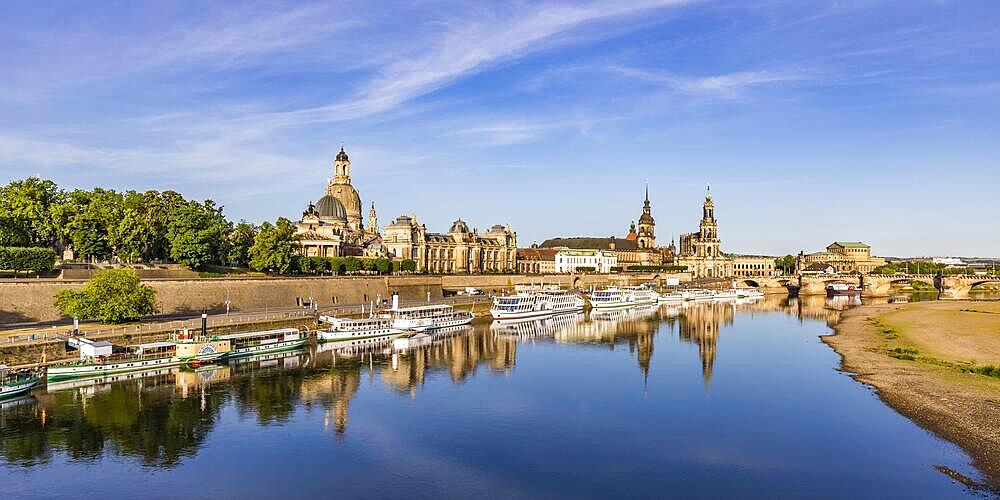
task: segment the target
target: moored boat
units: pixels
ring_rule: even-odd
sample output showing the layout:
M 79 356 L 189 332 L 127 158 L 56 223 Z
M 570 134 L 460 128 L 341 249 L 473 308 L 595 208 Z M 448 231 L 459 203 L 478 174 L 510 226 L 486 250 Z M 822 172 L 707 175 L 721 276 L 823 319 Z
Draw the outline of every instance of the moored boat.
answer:
M 672 303 L 681 302 L 685 301 L 683 292 L 677 291 L 666 293 L 662 293 L 658 294 L 658 302 L 663 303 Z
M 653 291 L 646 288 L 638 287 L 624 287 L 620 288 L 611 286 L 602 290 L 596 290 L 589 295 L 592 307 L 599 309 L 616 308 L 658 303 L 658 295 Z
M 700 301 L 711 300 L 715 298 L 715 294 L 712 290 L 696 289 L 690 289 L 682 292 L 685 301 Z
M 518 320 L 547 317 L 556 314 L 568 313 L 582 311 L 585 304 L 584 300 L 574 293 L 557 289 L 526 292 L 519 292 L 513 295 L 494 297 L 490 311 L 494 320 Z
M 355 319 L 351 318 L 339 318 L 328 316 L 321 316 L 320 321 L 331 325 L 326 329 L 317 331 L 317 341 L 322 342 L 331 342 L 347 340 L 361 340 L 379 337 L 401 335 L 403 331 L 394 327 L 392 318 L 376 317 Z
M 494 297 L 490 311 L 492 319 L 503 320 L 520 319 L 544 317 L 553 314 L 552 305 L 547 296 L 537 293 L 521 292 L 511 295 Z
M 570 291 L 555 289 L 548 289 L 541 292 L 543 295 L 547 296 L 551 304 L 554 314 L 559 314 L 577 312 L 583 311 L 585 304 L 585 300 L 575 293 Z
M 144 370 L 159 367 L 177 366 L 183 362 L 177 355 L 179 344 L 172 342 L 156 342 L 125 347 L 124 352 L 112 353 L 104 355 L 88 356 L 82 353 L 80 359 L 69 363 L 55 365 L 47 367 L 47 379 L 51 381 L 73 378 L 103 376 L 116 373 Z
M 739 298 L 759 298 L 764 296 L 765 294 L 757 289 L 753 288 L 738 287 L 734 288 Z
M 735 300 L 738 296 L 736 289 L 729 289 L 727 290 L 714 291 L 714 299 L 719 300 Z
M 827 294 L 828 296 L 847 295 L 861 295 L 862 289 L 860 286 L 846 283 L 831 283 L 826 288 Z
M 392 320 L 393 327 L 402 330 L 423 331 L 467 324 L 472 322 L 473 316 L 471 312 L 455 310 L 451 305 L 428 305 L 394 309 L 383 316 Z
M 222 357 L 228 359 L 258 354 L 278 352 L 295 349 L 304 346 L 308 341 L 308 336 L 296 328 L 284 328 L 271 330 L 222 335 L 212 339 L 230 343 L 230 349 L 224 353 Z
M 29 370 L 13 370 L 5 365 L 0 365 L 0 400 L 6 400 L 26 393 L 39 384 L 40 377 L 37 372 Z

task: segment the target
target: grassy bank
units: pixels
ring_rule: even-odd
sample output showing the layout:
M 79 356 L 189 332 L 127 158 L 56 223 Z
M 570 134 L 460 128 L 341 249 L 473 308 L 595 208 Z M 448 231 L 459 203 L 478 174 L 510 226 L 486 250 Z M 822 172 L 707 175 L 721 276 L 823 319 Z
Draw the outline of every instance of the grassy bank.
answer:
M 1000 350 L 1000 303 L 964 301 L 960 302 L 943 301 L 865 306 L 846 312 L 836 329 L 836 335 L 823 337 L 843 358 L 843 367 L 857 379 L 878 389 L 879 397 L 902 414 L 925 428 L 965 449 L 993 488 L 1000 488 Z

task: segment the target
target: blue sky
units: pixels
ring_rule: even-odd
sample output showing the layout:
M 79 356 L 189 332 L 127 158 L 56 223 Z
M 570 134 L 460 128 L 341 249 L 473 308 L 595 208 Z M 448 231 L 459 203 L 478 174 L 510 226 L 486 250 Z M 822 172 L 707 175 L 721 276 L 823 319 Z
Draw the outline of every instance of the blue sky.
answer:
M 1000 5 L 992 1 L 909 0 L 899 1 L 651 1 L 476 3 L 460 1 L 289 3 L 276 2 L 2 2 L 0 18 L 0 181 L 39 174 L 68 188 L 175 189 L 190 197 L 216 199 L 231 218 L 256 221 L 298 217 L 308 201 L 320 198 L 341 141 L 351 155 L 353 179 L 366 205 L 374 199 L 382 225 L 399 215 L 415 213 L 433 231 L 445 231 L 457 216 L 480 228 L 510 222 L 523 246 L 557 235 L 621 236 L 640 214 L 644 181 L 648 180 L 659 242 L 696 229 L 705 185 L 711 183 L 725 251 L 780 254 L 819 249 L 834 239 L 869 241 L 879 255 L 1000 255 Z

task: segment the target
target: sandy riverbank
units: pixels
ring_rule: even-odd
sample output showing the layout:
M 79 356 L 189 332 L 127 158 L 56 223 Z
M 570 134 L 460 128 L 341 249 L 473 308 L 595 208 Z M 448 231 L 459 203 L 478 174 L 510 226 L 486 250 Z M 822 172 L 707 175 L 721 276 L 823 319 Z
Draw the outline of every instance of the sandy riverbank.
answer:
M 908 418 L 941 437 L 962 447 L 973 459 L 975 466 L 983 472 L 992 487 L 1000 489 L 1000 377 L 981 374 L 986 366 L 1000 366 L 1000 302 L 951 301 L 863 306 L 846 312 L 836 327 L 836 334 L 822 339 L 843 356 L 843 370 L 854 373 L 857 380 L 875 387 L 881 399 Z

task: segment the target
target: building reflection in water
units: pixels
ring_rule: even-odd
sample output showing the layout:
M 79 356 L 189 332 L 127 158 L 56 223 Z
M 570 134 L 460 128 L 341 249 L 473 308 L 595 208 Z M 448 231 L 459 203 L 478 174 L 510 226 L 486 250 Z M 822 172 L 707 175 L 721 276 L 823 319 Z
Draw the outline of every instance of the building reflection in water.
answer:
M 170 368 L 97 379 L 53 383 L 29 396 L 0 405 L 0 457 L 7 463 L 29 466 L 50 461 L 57 450 L 74 459 L 96 458 L 110 450 L 121 456 L 131 456 L 148 465 L 170 468 L 197 451 L 215 424 L 222 407 L 232 403 L 241 414 L 253 414 L 261 426 L 288 420 L 297 406 L 322 408 L 325 427 L 341 439 L 347 432 L 351 401 L 359 391 L 366 370 L 371 383 L 380 383 L 412 398 L 435 373 L 446 376 L 453 383 L 462 384 L 482 370 L 505 375 L 516 365 L 519 342 L 571 343 L 614 349 L 623 345 L 634 358 L 644 379 L 649 377 L 657 332 L 676 332 L 679 341 L 697 345 L 704 383 L 711 383 L 721 329 L 735 321 L 736 312 L 780 312 L 804 319 L 819 319 L 832 326 L 854 301 L 842 298 L 769 296 L 754 302 L 681 304 L 677 306 L 654 306 L 560 316 L 538 321 L 458 328 L 435 333 L 418 345 L 400 347 L 389 340 L 360 347 L 324 343 L 306 351 L 270 355 L 196 369 Z

